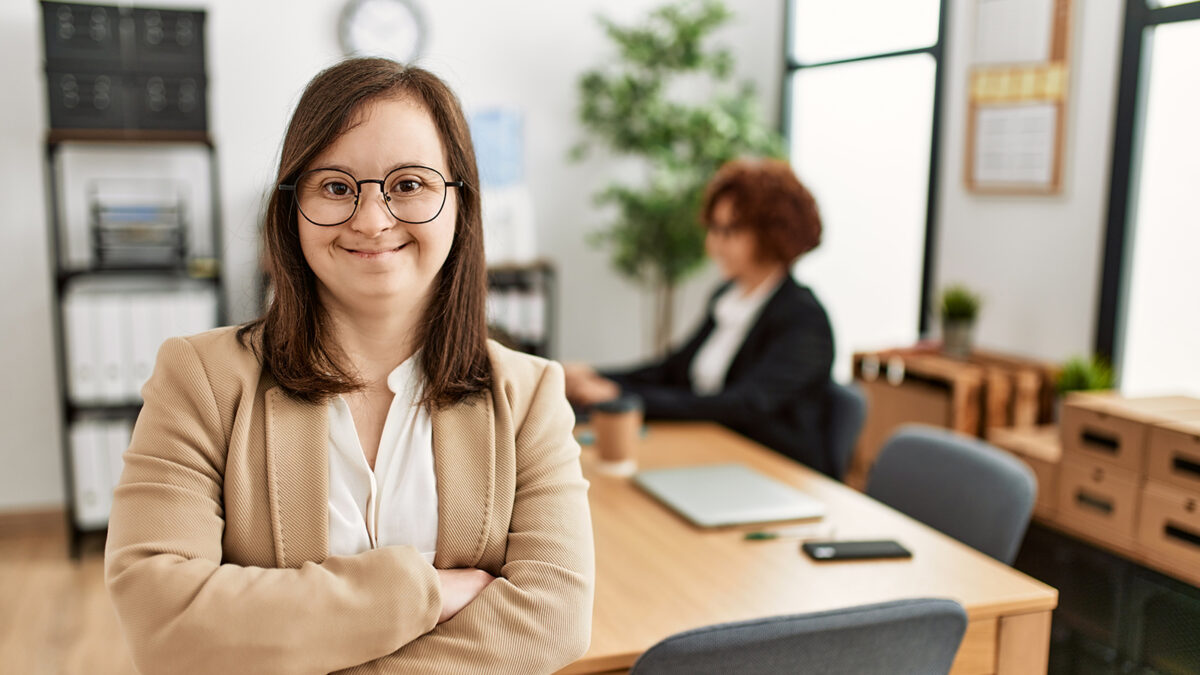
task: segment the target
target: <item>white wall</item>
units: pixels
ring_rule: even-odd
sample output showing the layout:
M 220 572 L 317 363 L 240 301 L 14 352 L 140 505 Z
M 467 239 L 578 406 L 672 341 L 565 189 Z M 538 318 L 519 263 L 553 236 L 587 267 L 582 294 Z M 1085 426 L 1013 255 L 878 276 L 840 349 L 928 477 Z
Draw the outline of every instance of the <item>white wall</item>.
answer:
M 660 2 L 652 0 L 566 2 L 546 0 L 498 3 L 481 0 L 422 0 L 431 35 L 423 65 L 447 79 L 469 108 L 499 105 L 522 107 L 526 114 L 526 175 L 533 189 L 540 253 L 557 263 L 561 280 L 560 355 L 567 358 L 614 364 L 649 353 L 650 299 L 612 273 L 605 253 L 587 246 L 584 236 L 606 222 L 591 204 L 591 194 L 619 172 L 602 156 L 577 166 L 564 160 L 568 148 L 580 138 L 575 116 L 577 76 L 613 54 L 593 17 L 602 12 L 621 21 L 635 19 Z M 0 323 L 2 327 L 0 431 L 0 510 L 62 503 L 62 487 L 49 305 L 49 277 L 41 147 L 46 122 L 38 4 L 32 2 L 7 2 L 0 5 L 0 89 L 9 105 L 0 106 L 0 195 L 7 217 L 0 243 Z M 308 78 L 340 57 L 336 41 L 337 16 L 343 2 L 331 0 L 209 0 L 159 0 L 145 4 L 186 6 L 207 5 L 211 127 L 219 153 L 221 211 L 225 229 L 226 270 L 234 321 L 246 320 L 253 312 L 257 219 L 264 191 L 273 179 L 279 145 L 290 111 Z M 775 123 L 782 66 L 782 0 L 729 2 L 738 16 L 718 39 L 735 50 L 738 76 L 755 80 L 771 123 Z M 714 277 L 710 269 L 681 291 L 676 334 L 693 326 Z
M 1123 7 L 1122 0 L 1074 1 L 1075 22 L 1072 47 L 1063 192 L 1059 196 L 984 196 L 966 192 L 963 176 L 967 73 L 971 53 L 975 0 L 953 0 L 947 63 L 949 68 L 943 112 L 941 171 L 938 202 L 939 228 L 935 273 L 937 288 L 959 281 L 982 293 L 984 301 L 976 336 L 980 344 L 997 349 L 1055 360 L 1091 351 L 1096 318 L 1108 190 Z

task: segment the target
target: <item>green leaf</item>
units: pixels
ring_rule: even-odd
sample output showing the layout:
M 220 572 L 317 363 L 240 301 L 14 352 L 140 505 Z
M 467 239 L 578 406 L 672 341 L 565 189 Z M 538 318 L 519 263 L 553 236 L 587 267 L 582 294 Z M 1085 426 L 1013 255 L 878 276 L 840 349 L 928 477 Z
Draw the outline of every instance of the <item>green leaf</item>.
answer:
M 758 106 L 752 82 L 727 83 L 736 66 L 730 49 L 710 45 L 713 33 L 733 16 L 719 0 L 683 0 L 654 9 L 637 25 L 623 26 L 603 16 L 597 21 L 614 46 L 617 57 L 582 73 L 578 83 L 580 102 L 577 114 L 589 140 L 574 146 L 568 155 L 573 162 L 584 158 L 587 147 L 605 147 L 615 154 L 640 158 L 647 168 L 649 179 L 640 184 L 612 183 L 594 194 L 595 203 L 611 214 L 607 227 L 586 237 L 590 245 L 609 250 L 614 268 L 624 276 L 644 284 L 673 286 L 703 266 L 705 232 L 697 217 L 705 184 L 722 163 L 742 155 L 784 157 L 784 140 L 766 122 Z M 701 102 L 676 100 L 668 96 L 672 84 L 686 76 L 693 83 L 698 75 L 708 78 L 715 93 Z

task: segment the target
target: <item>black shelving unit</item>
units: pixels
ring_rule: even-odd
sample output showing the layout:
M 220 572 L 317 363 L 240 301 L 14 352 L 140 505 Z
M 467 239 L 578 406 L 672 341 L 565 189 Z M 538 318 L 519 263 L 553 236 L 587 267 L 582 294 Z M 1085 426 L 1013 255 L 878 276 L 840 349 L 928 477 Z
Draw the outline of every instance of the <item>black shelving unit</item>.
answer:
M 111 451 L 100 455 L 100 443 L 110 451 L 120 445 L 111 439 L 131 427 L 141 407 L 135 384 L 145 380 L 160 340 L 188 325 L 184 332 L 226 322 L 216 148 L 208 132 L 207 77 L 205 63 L 205 11 L 178 9 L 41 1 L 48 124 L 44 153 L 51 270 L 52 330 L 56 359 L 68 541 L 71 557 L 78 559 L 85 539 L 106 530 L 105 508 L 94 509 L 84 520 L 77 502 L 75 454 L 72 447 L 76 429 L 95 432 L 87 462 L 111 479 L 119 461 Z M 204 223 L 196 222 L 195 209 L 189 211 L 179 191 L 172 202 L 149 190 L 150 177 L 132 176 L 131 183 L 152 197 L 102 200 L 97 185 L 84 224 L 67 214 L 66 199 L 80 195 L 81 186 L 59 180 L 58 162 L 65 147 L 86 148 L 89 153 L 127 153 L 132 149 L 149 154 L 202 150 L 207 171 L 208 194 L 194 197 L 207 203 L 210 211 Z M 127 359 L 124 372 L 93 392 L 72 391 L 72 344 L 96 355 L 121 351 L 137 360 L 136 370 Z M 85 315 L 113 330 L 103 337 L 78 331 L 68 340 L 67 308 L 63 300 L 88 304 Z M 139 289 L 141 302 L 112 300 L 118 286 Z M 114 421 L 129 423 L 115 428 L 96 426 Z M 100 359 L 92 358 L 91 367 L 98 373 Z M 185 311 L 184 298 L 198 299 Z M 105 374 L 115 370 L 105 363 Z
M 1058 589 L 1060 597 L 1052 618 L 1049 675 L 1085 675 L 1137 673 L 1185 674 L 1200 673 L 1200 588 L 1183 583 L 1044 525 L 1032 523 L 1013 567 Z
M 488 267 L 489 306 L 489 327 L 492 337 L 508 347 L 546 358 L 554 358 L 557 303 L 557 278 L 554 266 L 549 261 L 534 261 L 529 263 L 496 265 Z M 505 308 L 497 312 L 497 306 Z
M 47 138 L 45 149 L 47 204 L 50 226 L 49 248 L 52 274 L 51 284 L 52 318 L 60 408 L 61 449 L 66 502 L 68 544 L 72 558 L 78 558 L 86 538 L 107 532 L 105 527 L 81 527 L 77 518 L 75 470 L 71 428 L 82 420 L 128 420 L 131 426 L 141 408 L 141 401 L 85 402 L 73 400 L 69 381 L 68 364 L 70 360 L 65 332 L 64 300 L 74 284 L 100 279 L 122 280 L 139 279 L 156 282 L 187 282 L 211 287 L 216 301 L 216 326 L 226 322 L 227 313 L 220 255 L 223 250 L 217 183 L 217 160 L 214 146 L 209 138 L 198 139 L 194 134 L 184 134 L 174 137 L 166 133 L 152 133 L 152 140 L 122 131 L 109 135 L 92 131 L 76 135 L 64 130 L 54 130 Z M 202 259 L 183 259 L 177 265 L 155 266 L 82 267 L 66 264 L 64 258 L 67 233 L 60 217 L 59 201 L 62 196 L 55 165 L 57 154 L 65 143 L 104 144 L 105 148 L 118 152 L 128 144 L 135 143 L 142 149 L 148 144 L 199 144 L 207 150 L 210 181 L 210 222 L 207 229 L 211 238 L 205 247 L 212 254 Z

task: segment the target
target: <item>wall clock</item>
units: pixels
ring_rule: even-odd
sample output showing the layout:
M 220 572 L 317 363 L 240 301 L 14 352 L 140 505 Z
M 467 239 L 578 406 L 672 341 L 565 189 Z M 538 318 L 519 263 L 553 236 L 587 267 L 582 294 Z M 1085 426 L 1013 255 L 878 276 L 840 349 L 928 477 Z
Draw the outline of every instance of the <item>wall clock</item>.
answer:
M 346 56 L 377 56 L 389 58 L 407 64 L 416 60 L 422 52 L 426 32 L 423 14 L 414 0 L 348 0 L 342 10 L 339 22 L 339 42 Z

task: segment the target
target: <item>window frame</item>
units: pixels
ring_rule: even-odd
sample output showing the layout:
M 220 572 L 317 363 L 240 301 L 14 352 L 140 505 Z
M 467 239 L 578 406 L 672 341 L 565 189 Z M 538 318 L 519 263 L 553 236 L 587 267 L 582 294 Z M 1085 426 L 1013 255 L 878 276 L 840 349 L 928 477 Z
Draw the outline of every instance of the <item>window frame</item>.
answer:
M 1200 1 L 1164 7 L 1151 7 L 1146 0 L 1126 0 L 1113 147 L 1102 265 L 1101 285 L 1093 351 L 1113 364 L 1118 364 L 1123 336 L 1130 268 L 1130 248 L 1133 244 L 1132 227 L 1137 198 L 1137 163 L 1140 152 L 1141 128 L 1144 119 L 1150 62 L 1146 57 L 1147 38 L 1151 29 L 1161 25 L 1186 21 L 1200 20 Z
M 878 53 L 861 56 L 809 63 L 802 63 L 794 57 L 795 36 L 793 28 L 796 11 L 796 0 L 787 0 L 785 4 L 784 23 L 784 74 L 781 91 L 780 127 L 789 151 L 792 145 L 793 76 L 801 70 L 922 54 L 927 54 L 934 59 L 934 85 L 930 155 L 921 281 L 921 295 L 918 321 L 918 335 L 923 337 L 929 333 L 935 305 L 933 283 L 936 258 L 938 180 L 940 173 L 939 155 L 942 143 L 941 134 L 946 72 L 944 58 L 948 27 L 950 0 L 939 0 L 939 15 L 936 41 L 928 47 Z

